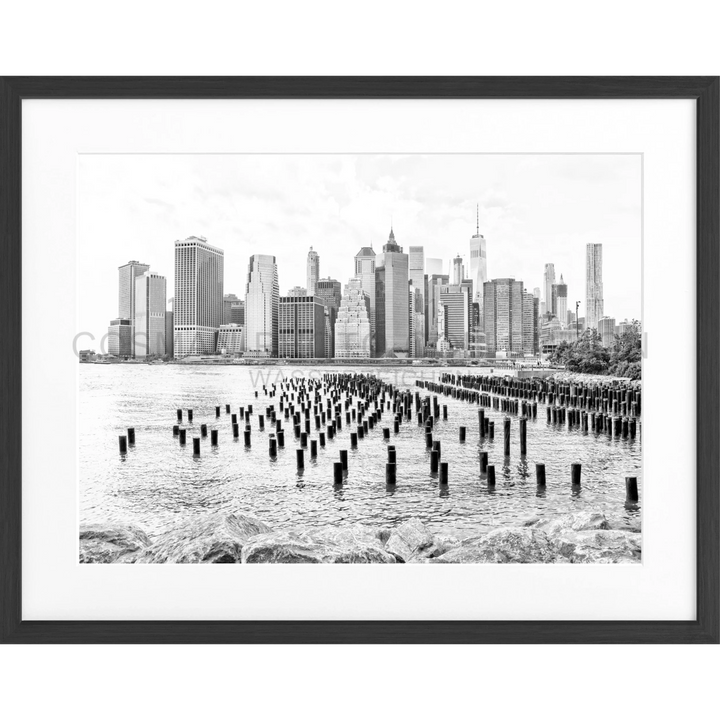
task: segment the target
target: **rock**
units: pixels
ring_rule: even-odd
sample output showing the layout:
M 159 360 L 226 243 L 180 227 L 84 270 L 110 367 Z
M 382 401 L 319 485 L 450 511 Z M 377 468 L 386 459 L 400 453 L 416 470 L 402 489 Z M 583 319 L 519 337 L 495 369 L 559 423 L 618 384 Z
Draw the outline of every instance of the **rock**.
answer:
M 250 539 L 242 550 L 242 562 L 247 563 L 392 563 L 396 561 L 394 556 L 382 548 L 382 543 L 371 530 L 358 525 L 337 529 L 333 528 L 312 532 L 279 531 L 258 535 Z
M 251 517 L 240 515 L 213 514 L 201 518 L 189 524 L 183 524 L 161 535 L 145 552 L 143 556 L 138 562 L 155 563 L 240 563 L 243 547 L 249 538 L 259 534 L 271 532 L 271 528 L 261 521 Z
M 605 515 L 600 512 L 583 511 L 578 513 L 564 515 L 538 522 L 536 527 L 551 535 L 567 531 L 602 530 L 609 529 L 610 525 Z
M 134 562 L 150 542 L 148 536 L 139 528 L 128 525 L 113 525 L 91 524 L 81 526 L 79 536 L 80 543 L 79 552 L 79 562 L 84 563 L 99 563 Z
M 453 536 L 441 535 L 434 535 L 431 546 L 417 554 L 412 558 L 411 562 L 423 562 L 429 558 L 434 558 L 444 554 L 451 550 L 458 548 L 461 544 L 461 540 Z
M 386 550 L 407 562 L 432 546 L 433 542 L 433 537 L 429 530 L 416 518 L 412 518 L 392 529 L 385 546 Z
M 636 533 L 617 530 L 588 530 L 577 532 L 565 533 L 553 540 L 563 554 L 568 556 L 573 563 L 606 563 L 639 562 L 642 555 L 641 536 Z M 572 550 L 569 554 L 566 550 L 572 546 Z
M 429 561 L 439 563 L 555 563 L 561 555 L 558 548 L 552 543 L 545 532 L 532 528 L 502 528 L 494 530 L 479 538 L 470 538 L 457 547 Z

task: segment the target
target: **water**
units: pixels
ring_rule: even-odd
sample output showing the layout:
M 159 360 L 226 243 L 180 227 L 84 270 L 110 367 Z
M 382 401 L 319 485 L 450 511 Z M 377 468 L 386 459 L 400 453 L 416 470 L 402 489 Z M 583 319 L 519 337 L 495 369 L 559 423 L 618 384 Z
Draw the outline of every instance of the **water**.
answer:
M 164 531 L 169 522 L 184 521 L 214 510 L 254 515 L 276 529 L 315 528 L 359 522 L 385 528 L 415 516 L 436 532 L 466 536 L 497 526 L 516 525 L 533 515 L 545 517 L 584 510 L 603 511 L 615 527 L 638 525 L 640 507 L 625 505 L 625 475 L 641 476 L 640 425 L 636 439 L 618 439 L 545 423 L 545 405 L 538 405 L 538 420 L 528 420 L 526 459 L 519 456 L 519 419 L 513 415 L 510 461 L 503 458 L 502 413 L 485 407 L 486 417 L 495 422 L 495 440 L 479 442 L 476 405 L 439 395 L 440 404 L 448 404 L 448 421 L 438 420 L 432 437 L 442 443 L 442 460 L 449 462 L 449 486 L 442 491 L 429 471 L 429 452 L 416 418 L 402 424 L 398 436 L 392 432 L 392 413 L 385 411 L 381 422 L 352 450 L 343 412 L 343 429 L 310 460 L 309 440 L 318 437 L 313 417 L 303 473 L 298 475 L 292 422 L 284 419 L 285 445 L 274 462 L 268 456 L 269 419 L 265 431 L 258 430 L 258 417 L 270 402 L 279 408 L 279 395 L 269 399 L 262 391 L 263 383 L 301 375 L 317 377 L 328 371 L 373 373 L 401 388 L 415 388 L 415 379 L 438 380 L 441 369 L 428 368 L 296 367 L 100 365 L 80 365 L 80 522 L 120 522 L 138 525 L 151 535 Z M 239 438 L 234 440 L 226 403 L 236 412 L 241 405 L 253 404 L 251 449 L 244 448 L 242 420 Z M 388 491 L 385 481 L 386 444 L 397 446 L 397 488 Z M 341 490 L 333 487 L 333 465 L 344 448 L 349 449 L 349 474 Z M 496 466 L 496 487 L 491 491 L 479 476 L 479 450 L 489 450 L 489 463 Z M 183 427 L 188 428 L 187 444 L 182 447 L 172 433 L 177 408 L 184 408 Z M 137 442 L 121 457 L 117 438 L 134 426 Z M 571 490 L 570 464 L 582 462 L 582 486 L 578 493 Z M 535 480 L 535 462 L 546 464 L 547 488 L 539 494 Z M 208 424 L 208 437 L 202 439 L 201 457 L 194 457 L 192 437 L 200 435 L 200 423 Z M 210 429 L 219 428 L 219 447 L 210 446 Z M 467 442 L 460 445 L 458 427 L 467 426 Z M 390 443 L 382 439 L 382 426 L 391 428 Z M 476 368 L 452 368 L 462 374 L 481 371 Z M 188 424 L 186 408 L 194 409 L 194 423 Z M 221 418 L 215 418 L 215 405 L 222 405 Z

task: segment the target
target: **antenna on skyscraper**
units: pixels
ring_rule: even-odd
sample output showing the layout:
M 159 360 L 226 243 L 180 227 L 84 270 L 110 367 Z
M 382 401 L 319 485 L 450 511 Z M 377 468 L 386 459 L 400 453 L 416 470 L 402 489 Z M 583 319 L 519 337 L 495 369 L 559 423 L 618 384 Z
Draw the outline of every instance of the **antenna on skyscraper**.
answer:
M 477 217 L 476 234 L 479 235 L 479 204 L 478 202 L 476 207 L 477 211 Z

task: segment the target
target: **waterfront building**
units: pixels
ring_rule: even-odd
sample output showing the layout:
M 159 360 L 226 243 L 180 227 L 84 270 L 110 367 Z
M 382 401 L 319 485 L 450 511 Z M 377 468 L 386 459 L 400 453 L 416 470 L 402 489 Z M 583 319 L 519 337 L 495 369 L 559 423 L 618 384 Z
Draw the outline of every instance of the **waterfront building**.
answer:
M 557 317 L 563 326 L 567 324 L 567 286 L 564 282 L 562 273 L 560 277 L 560 282 L 553 286 L 554 298 L 554 313 Z
M 118 268 L 119 283 L 118 287 L 119 291 L 118 302 L 118 318 L 125 318 L 129 320 L 132 327 L 135 319 L 135 282 L 138 277 L 149 270 L 149 265 L 132 260 L 123 265 Z M 130 355 L 134 355 L 134 335 L 131 339 L 131 348 Z
M 310 294 L 307 289 L 299 286 L 295 286 L 288 291 L 288 297 L 305 297 Z
M 598 330 L 598 323 L 604 316 L 603 287 L 602 276 L 602 243 L 588 243 L 586 247 L 586 305 L 585 328 Z
M 601 342 L 605 347 L 609 347 L 613 345 L 616 332 L 616 325 L 615 318 L 604 317 L 599 320 L 597 329 Z
M 449 284 L 449 275 L 433 274 L 427 276 L 426 282 L 425 305 L 426 331 L 426 346 L 435 348 L 439 336 L 438 331 L 438 309 L 441 286 Z
M 174 299 L 170 298 L 165 314 L 165 354 L 170 358 L 174 358 L 174 314 L 173 309 Z
M 485 306 L 484 321 L 484 330 L 486 338 L 487 353 L 489 357 L 502 356 L 506 357 L 524 354 L 523 332 L 523 302 L 524 290 L 522 281 L 517 281 L 512 278 L 501 278 L 486 282 L 484 289 Z
M 278 357 L 279 290 L 278 271 L 275 256 L 260 254 L 250 256 L 247 279 L 245 307 L 245 341 L 246 354 L 251 357 Z
M 409 309 L 408 292 L 409 274 L 408 256 L 396 242 L 392 227 L 388 241 L 383 247 L 383 251 L 378 257 L 376 266 L 376 352 L 378 357 L 408 357 L 410 352 L 409 343 Z
M 371 357 L 376 357 L 376 339 L 377 335 L 376 324 L 376 254 L 371 246 L 363 246 L 355 257 L 355 277 L 360 280 L 362 289 L 368 296 L 370 305 L 370 347 Z
M 130 318 L 118 318 L 110 321 L 108 329 L 108 354 L 120 357 L 131 357 L 132 351 L 132 337 L 133 329 Z
M 555 314 L 555 309 L 553 301 L 553 295 L 552 288 L 555 283 L 555 269 L 553 263 L 547 263 L 544 267 L 544 283 L 543 290 L 544 288 L 545 311 L 543 314 L 550 313 Z
M 444 336 L 453 350 L 464 351 L 470 351 L 470 333 L 472 302 L 472 282 L 468 281 L 457 284 L 440 285 L 439 303 L 444 306 Z
M 224 355 L 238 355 L 242 354 L 244 347 L 243 339 L 244 329 L 242 326 L 234 323 L 228 323 L 220 326 L 218 334 L 217 353 Z
M 484 284 L 488 280 L 487 269 L 487 254 L 486 239 L 479 232 L 479 204 L 477 208 L 476 232 L 472 237 L 470 241 L 470 278 L 473 282 L 473 286 L 475 290 L 475 296 L 473 300 L 479 302 L 479 310 L 482 317 Z
M 342 287 L 340 282 L 334 279 L 328 278 L 317 280 L 315 297 L 321 300 L 325 305 L 327 310 L 326 315 L 327 319 L 326 344 L 326 357 L 331 358 L 335 356 L 335 347 L 334 328 L 338 310 L 342 300 Z
M 410 335 L 412 357 L 423 357 L 425 345 L 425 274 L 424 246 L 410 246 L 408 256 L 409 269 L 408 276 L 414 293 L 413 302 L 414 311 L 410 317 L 412 329 Z
M 134 339 L 133 345 L 135 357 L 143 358 L 149 356 L 163 356 L 166 352 L 166 328 L 165 324 L 166 300 L 166 278 L 149 270 L 135 279 L 135 320 L 132 326 Z
M 326 333 L 325 305 L 320 299 L 309 295 L 297 295 L 279 297 L 278 344 L 278 356 L 282 358 L 326 358 Z
M 523 330 L 522 350 L 524 355 L 537 355 L 539 351 L 539 300 L 532 294 L 524 290 L 522 298 L 522 312 L 523 318 L 522 322 Z
M 216 349 L 217 330 L 222 322 L 223 306 L 224 251 L 209 244 L 204 237 L 191 236 L 183 240 L 175 241 L 174 343 L 174 356 L 180 358 L 190 355 L 213 354 Z
M 362 278 L 351 278 L 345 287 L 335 324 L 335 358 L 371 358 L 370 343 L 370 298 L 363 288 Z
M 307 295 L 312 296 L 316 294 L 316 284 L 320 277 L 319 268 L 319 255 L 311 246 L 307 258 Z

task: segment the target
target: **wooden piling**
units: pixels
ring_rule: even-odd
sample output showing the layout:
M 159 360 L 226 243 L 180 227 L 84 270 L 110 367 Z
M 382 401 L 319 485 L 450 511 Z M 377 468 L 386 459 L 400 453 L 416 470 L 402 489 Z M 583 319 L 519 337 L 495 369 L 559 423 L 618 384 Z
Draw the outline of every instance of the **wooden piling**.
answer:
M 196 457 L 200 455 L 200 438 L 194 436 L 193 441 L 193 453 Z
M 181 445 L 185 445 L 186 443 L 186 429 L 182 428 L 181 428 L 179 432 L 179 441 Z
M 343 485 L 343 462 L 334 462 L 333 467 L 333 480 L 335 485 Z
M 396 473 L 397 467 L 396 463 L 391 463 L 387 462 L 386 465 L 386 484 L 396 484 Z
M 119 444 L 119 450 L 120 454 L 126 454 L 127 452 L 127 437 L 124 435 L 120 435 L 118 436 Z
M 217 446 L 218 444 L 218 430 L 216 429 L 211 429 L 211 445 L 213 446 Z
M 510 454 L 510 438 L 511 422 L 510 418 L 504 418 L 504 454 L 507 458 Z
M 581 485 L 581 464 L 577 463 L 573 463 L 571 466 L 571 473 L 572 485 Z
M 304 450 L 299 448 L 296 450 L 296 454 L 297 470 L 304 470 Z
M 466 440 L 466 427 L 462 426 L 460 426 L 459 431 L 459 442 L 463 444 Z
M 546 486 L 546 473 L 545 464 L 541 463 L 536 463 L 536 482 L 538 486 Z
M 495 486 L 496 482 L 495 475 L 495 465 L 488 465 L 487 470 L 487 486 Z
M 637 503 L 639 499 L 637 477 L 625 477 L 626 487 L 626 502 Z
M 348 449 L 340 449 L 340 460 L 343 471 L 348 471 Z
M 447 462 L 440 462 L 440 472 L 439 481 L 441 485 L 448 485 L 449 466 Z
M 527 454 L 527 421 L 524 417 L 519 420 L 520 426 L 520 452 L 523 457 Z

